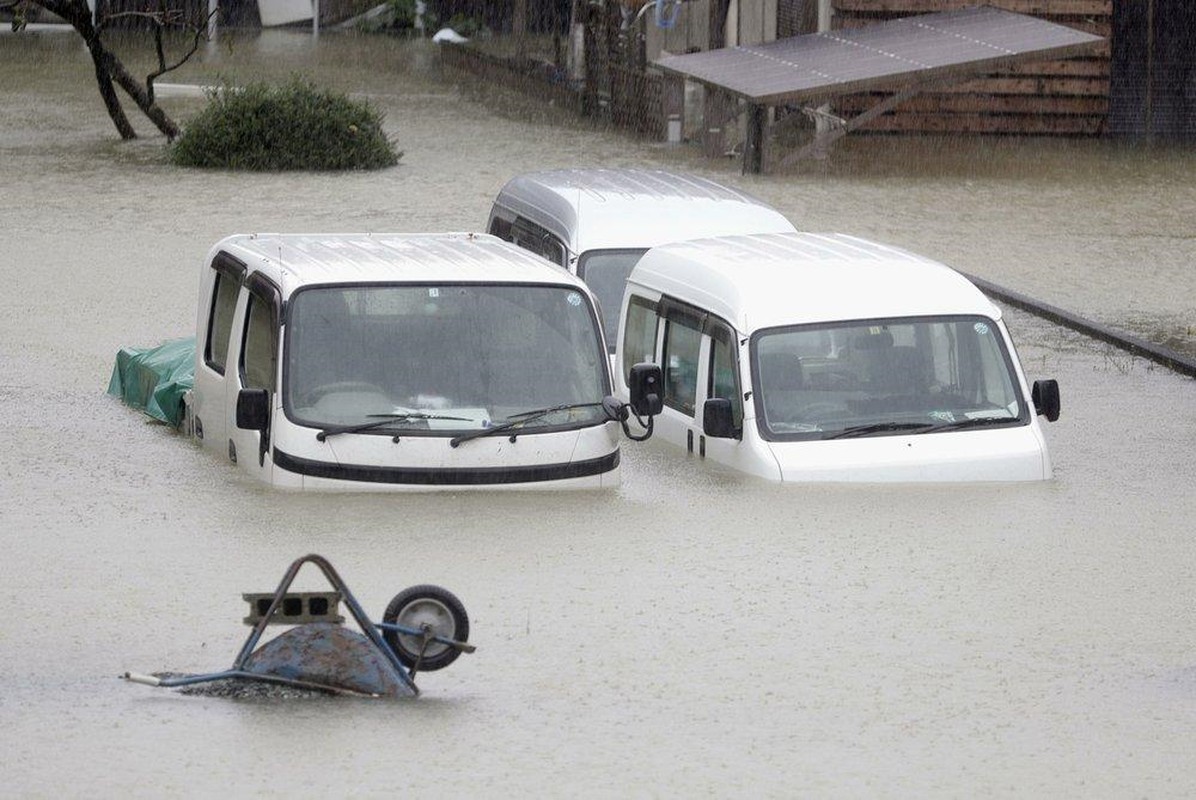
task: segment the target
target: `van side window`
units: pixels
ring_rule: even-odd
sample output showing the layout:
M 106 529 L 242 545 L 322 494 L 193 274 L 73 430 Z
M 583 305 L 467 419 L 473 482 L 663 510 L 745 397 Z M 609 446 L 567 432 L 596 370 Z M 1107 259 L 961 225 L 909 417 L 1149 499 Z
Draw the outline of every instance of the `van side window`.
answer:
M 224 374 L 228 347 L 231 335 L 231 327 L 240 285 L 236 279 L 224 271 L 217 271 L 207 333 L 205 343 L 205 362 L 217 372 Z
M 245 388 L 261 388 L 274 391 L 277 372 L 277 329 L 274 312 L 272 305 L 255 293 L 250 293 L 241 356 L 241 369 L 242 381 Z
M 629 305 L 623 343 L 624 380 L 629 382 L 630 370 L 634 364 L 655 361 L 658 316 L 656 304 L 639 296 L 631 296 Z
M 695 411 L 699 357 L 702 335 L 699 323 L 686 316 L 671 314 L 666 321 L 662 362 L 664 377 L 664 404 L 692 416 Z
M 737 357 L 734 334 L 728 329 L 720 325 L 711 329 L 712 341 L 709 376 L 708 396 L 728 399 L 731 403 L 734 423 L 736 427 L 742 427 L 743 412 L 742 396 L 737 368 Z

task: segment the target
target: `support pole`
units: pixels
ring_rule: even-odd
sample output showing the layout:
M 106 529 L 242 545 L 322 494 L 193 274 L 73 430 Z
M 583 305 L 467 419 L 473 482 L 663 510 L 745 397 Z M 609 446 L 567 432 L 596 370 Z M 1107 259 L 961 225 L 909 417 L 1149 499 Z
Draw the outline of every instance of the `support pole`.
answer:
M 832 9 L 831 0 L 818 0 L 817 11 L 817 32 L 824 33 L 831 31 Z M 820 114 L 815 117 L 815 130 L 816 138 L 821 138 L 830 132 L 825 115 L 829 115 L 831 108 L 829 104 L 825 104 L 818 108 Z
M 704 154 L 708 157 L 715 158 L 724 156 L 726 151 L 724 127 L 731 115 L 729 109 L 732 101 L 723 92 L 711 86 L 706 86 L 704 96 L 702 140 Z M 708 13 L 708 50 L 722 49 L 726 43 L 725 32 L 730 0 L 709 0 Z
M 725 126 L 735 118 L 731 112 L 735 99 L 723 91 L 707 85 L 704 99 L 703 122 L 703 152 L 706 157 L 719 158 L 726 155 L 726 143 Z
M 527 44 L 526 40 L 527 22 L 527 13 L 528 7 L 527 0 L 513 0 L 512 33 L 515 39 L 516 51 L 516 57 L 521 62 L 527 58 Z
M 663 132 L 665 141 L 670 144 L 679 144 L 683 138 L 684 107 L 685 97 L 685 79 L 679 76 L 670 74 L 664 77 L 662 90 Z
M 759 174 L 763 171 L 764 157 L 764 145 L 768 113 L 768 107 L 761 105 L 748 103 L 746 117 L 746 136 L 744 146 L 742 169 L 742 174 Z
M 584 12 L 584 5 L 579 9 L 580 0 L 573 0 L 569 26 L 569 37 L 567 69 L 568 78 L 573 86 L 586 80 L 586 67 L 585 36 L 587 24 L 587 16 Z

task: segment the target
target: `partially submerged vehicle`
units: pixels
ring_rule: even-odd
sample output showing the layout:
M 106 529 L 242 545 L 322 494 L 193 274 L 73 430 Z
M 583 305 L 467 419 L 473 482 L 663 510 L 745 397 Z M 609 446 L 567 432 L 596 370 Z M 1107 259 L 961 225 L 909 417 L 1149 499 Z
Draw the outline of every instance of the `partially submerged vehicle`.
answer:
M 1051 478 L 1052 468 L 1038 414 L 1054 421 L 1059 413 L 1058 385 L 1054 380 L 1027 382 L 999 309 L 958 271 L 906 251 L 844 235 L 802 233 L 711 238 L 660 246 L 643 255 L 630 275 L 622 308 L 616 357 L 616 383 L 624 396 L 636 382 L 633 365 L 648 361 L 663 367 L 662 410 L 655 422 L 656 436 L 701 457 L 775 481 L 1031 481 Z
M 751 195 L 704 178 L 656 170 L 592 168 L 554 170 L 517 175 L 505 184 L 495 199 L 488 220 L 488 232 L 538 254 L 580 276 L 596 296 L 611 349 L 626 279 L 640 257 L 651 247 L 670 242 L 712 236 L 754 233 L 793 232 L 795 228 L 780 212 Z
M 195 439 L 264 482 L 290 489 L 388 489 L 485 487 L 588 488 L 616 485 L 620 477 L 619 427 L 636 439 L 627 426 L 628 409 L 612 396 L 608 358 L 593 299 L 582 281 L 523 250 L 491 236 L 474 234 L 316 235 L 233 235 L 214 245 L 202 269 L 194 351 L 194 387 L 182 396 L 182 425 Z M 645 367 L 645 392 L 655 387 L 653 367 Z

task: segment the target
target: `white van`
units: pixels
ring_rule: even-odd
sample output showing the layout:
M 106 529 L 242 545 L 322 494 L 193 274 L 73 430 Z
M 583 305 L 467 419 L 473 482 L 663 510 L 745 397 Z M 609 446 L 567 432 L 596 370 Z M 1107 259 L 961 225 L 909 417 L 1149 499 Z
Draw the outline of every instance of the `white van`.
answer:
M 613 340 L 627 275 L 647 249 L 664 243 L 702 237 L 752 233 L 793 232 L 795 227 L 778 211 L 750 195 L 703 178 L 653 170 L 596 168 L 592 169 L 567 169 L 530 173 L 512 178 L 498 193 L 488 219 L 488 232 L 547 258 L 581 277 L 595 294 L 609 340 Z
M 627 415 L 611 395 L 608 357 L 592 296 L 580 280 L 517 247 L 490 236 L 469 234 L 405 235 L 235 235 L 215 244 L 202 268 L 196 330 L 194 386 L 184 398 L 186 429 L 198 440 L 266 483 L 293 489 L 409 489 L 483 487 L 578 488 L 616 485 L 619 479 L 619 423 Z
M 802 233 L 714 238 L 666 245 L 650 250 L 632 270 L 623 302 L 616 358 L 617 389 L 629 392 L 630 365 L 647 360 L 663 367 L 662 411 L 655 421 L 655 436 L 705 458 L 775 481 L 1031 481 L 1051 478 L 1052 467 L 1037 414 L 1058 418 L 1059 390 L 1053 379 L 1028 385 L 998 308 L 966 279 L 948 267 L 901 250 L 847 236 Z

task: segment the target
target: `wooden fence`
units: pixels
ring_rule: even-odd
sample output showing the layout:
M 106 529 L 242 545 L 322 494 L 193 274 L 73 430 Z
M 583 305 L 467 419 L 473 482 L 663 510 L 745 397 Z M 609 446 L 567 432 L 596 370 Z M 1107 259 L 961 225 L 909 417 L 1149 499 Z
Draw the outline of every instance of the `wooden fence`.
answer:
M 979 79 L 919 95 L 861 129 L 878 132 L 975 133 L 1039 135 L 1099 135 L 1105 131 L 1109 112 L 1110 48 L 1107 42 L 1095 55 L 1081 58 L 1028 62 Z M 1108 38 L 1112 35 L 1113 0 L 987 0 L 988 5 L 1014 12 L 1023 13 Z M 895 18 L 975 6 L 975 0 L 834 0 L 836 28 L 856 28 Z M 841 98 L 833 104 L 837 113 L 848 117 L 872 107 L 884 94 L 862 94 Z
M 664 120 L 662 110 L 663 80 L 660 75 L 646 70 L 647 60 L 646 44 L 643 39 L 623 29 L 617 3 L 600 6 L 584 6 L 581 21 L 585 26 L 584 43 L 586 81 L 583 88 L 583 106 L 589 114 L 607 118 L 619 127 L 656 138 L 664 138 Z
M 524 60 L 484 52 L 471 44 L 454 44 L 445 42 L 438 47 L 441 62 L 447 67 L 467 72 L 492 83 L 534 96 L 558 106 L 578 112 L 582 111 L 582 95 L 556 78 L 555 74 L 545 70 L 543 62 Z

